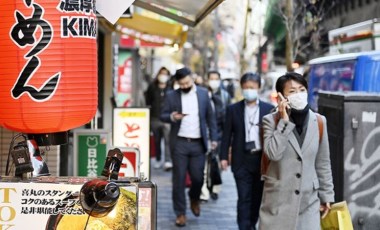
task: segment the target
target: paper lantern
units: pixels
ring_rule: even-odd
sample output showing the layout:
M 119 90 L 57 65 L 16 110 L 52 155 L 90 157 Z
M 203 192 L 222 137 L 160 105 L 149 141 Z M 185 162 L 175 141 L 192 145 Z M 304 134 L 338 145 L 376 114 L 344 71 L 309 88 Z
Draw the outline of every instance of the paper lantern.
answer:
M 9 129 L 25 133 L 50 133 L 63 132 L 82 125 L 88 122 L 94 117 L 97 107 L 97 48 L 96 39 L 97 25 L 94 0 L 2 0 L 0 6 L 0 125 Z

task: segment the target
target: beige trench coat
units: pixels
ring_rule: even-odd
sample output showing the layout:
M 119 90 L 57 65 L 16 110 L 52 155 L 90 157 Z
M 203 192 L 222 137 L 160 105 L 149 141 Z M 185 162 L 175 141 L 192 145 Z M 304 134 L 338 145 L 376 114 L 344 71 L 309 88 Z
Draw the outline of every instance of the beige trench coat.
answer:
M 316 114 L 310 110 L 307 131 L 301 148 L 293 131 L 295 128 L 295 124 L 291 122 L 286 122 L 280 118 L 276 128 L 274 119 L 272 113 L 263 118 L 264 138 L 264 148 L 267 155 L 271 161 L 268 168 L 267 175 L 263 175 L 264 183 L 264 189 L 260 212 L 259 227 L 260 230 L 275 230 L 279 229 L 290 230 L 320 230 L 320 215 L 319 211 L 320 203 L 330 202 L 334 202 L 334 195 L 330 159 L 329 145 L 326 124 L 326 118 L 322 116 L 323 124 L 323 133 L 321 142 L 319 142 L 319 129 Z

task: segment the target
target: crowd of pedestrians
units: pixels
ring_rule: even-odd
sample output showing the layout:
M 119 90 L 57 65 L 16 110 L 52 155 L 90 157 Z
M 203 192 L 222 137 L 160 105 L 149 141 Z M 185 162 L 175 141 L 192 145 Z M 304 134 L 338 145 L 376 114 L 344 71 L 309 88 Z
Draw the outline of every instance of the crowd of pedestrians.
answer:
M 151 129 L 155 138 L 156 160 L 154 166 L 172 172 L 172 200 L 175 217 L 174 224 L 180 228 L 187 224 L 186 209 L 186 196 L 189 197 L 191 212 L 198 218 L 201 214 L 202 202 L 206 203 L 210 199 L 217 200 L 222 187 L 227 185 L 222 184 L 221 172 L 230 166 L 234 176 L 238 196 L 237 205 L 237 226 L 240 230 L 269 229 L 320 229 L 320 218 L 328 213 L 331 204 L 334 200 L 334 196 L 326 126 L 326 119 L 311 110 L 307 102 L 307 82 L 301 75 L 294 73 L 287 73 L 280 77 L 276 84 L 278 95 L 278 107 L 260 100 L 261 77 L 254 73 L 245 73 L 240 79 L 240 87 L 243 99 L 232 103 L 234 95 L 230 93 L 236 90 L 227 89 L 222 82 L 222 75 L 217 71 L 209 71 L 205 79 L 193 73 L 190 69 L 185 67 L 177 70 L 172 76 L 167 68 L 162 67 L 146 91 L 146 101 L 151 110 Z

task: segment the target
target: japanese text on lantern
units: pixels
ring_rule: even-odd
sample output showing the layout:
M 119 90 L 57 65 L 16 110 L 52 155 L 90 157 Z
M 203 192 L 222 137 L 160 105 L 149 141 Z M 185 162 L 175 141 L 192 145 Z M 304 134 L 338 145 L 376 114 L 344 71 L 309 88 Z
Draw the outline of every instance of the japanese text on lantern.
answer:
M 29 95 L 32 100 L 38 102 L 43 102 L 48 100 L 53 96 L 57 89 L 61 78 L 62 72 L 58 71 L 50 77 L 38 88 L 29 83 L 35 74 L 38 74 L 38 69 L 41 67 L 44 60 L 41 60 L 40 54 L 50 46 L 54 36 L 54 30 L 52 24 L 45 16 L 45 8 L 33 0 L 24 0 L 23 3 L 31 12 L 27 14 L 19 10 L 15 10 L 15 23 L 12 27 L 10 33 L 11 40 L 21 49 L 31 47 L 30 51 L 24 55 L 26 63 L 18 76 L 16 81 L 11 91 L 13 99 L 19 99 L 24 93 Z M 93 0 L 61 0 L 57 7 L 60 12 L 69 14 L 81 12 L 86 16 L 61 16 L 60 35 L 61 38 L 87 38 L 96 39 L 96 34 L 97 28 L 95 10 L 95 4 Z
M 57 87 L 61 75 L 60 71 L 51 77 L 42 85 L 40 89 L 36 89 L 36 87 L 27 84 L 32 77 L 41 65 L 41 61 L 37 54 L 39 54 L 50 45 L 52 38 L 52 26 L 48 21 L 44 19 L 44 8 L 32 0 L 25 0 L 24 3 L 27 7 L 33 10 L 32 15 L 26 17 L 18 10 L 15 11 L 16 22 L 13 26 L 10 33 L 12 41 L 19 47 L 23 49 L 28 46 L 32 46 L 32 49 L 24 56 L 26 63 L 18 77 L 14 86 L 13 87 L 11 92 L 14 99 L 18 99 L 23 93 L 27 93 L 33 100 L 38 102 L 48 100 L 54 93 Z M 42 31 L 40 40 L 36 36 L 36 32 L 39 27 Z

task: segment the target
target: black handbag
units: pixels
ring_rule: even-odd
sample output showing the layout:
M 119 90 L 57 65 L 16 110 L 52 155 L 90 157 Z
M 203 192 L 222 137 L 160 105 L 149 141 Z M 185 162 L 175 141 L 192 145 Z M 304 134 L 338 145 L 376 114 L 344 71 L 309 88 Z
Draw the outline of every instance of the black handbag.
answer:
M 215 152 L 217 151 L 212 151 L 208 154 L 207 159 L 207 187 L 211 192 L 213 186 L 222 184 L 221 171 L 220 172 L 219 162 L 219 158 L 217 153 Z

